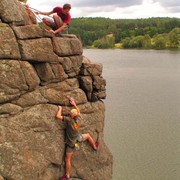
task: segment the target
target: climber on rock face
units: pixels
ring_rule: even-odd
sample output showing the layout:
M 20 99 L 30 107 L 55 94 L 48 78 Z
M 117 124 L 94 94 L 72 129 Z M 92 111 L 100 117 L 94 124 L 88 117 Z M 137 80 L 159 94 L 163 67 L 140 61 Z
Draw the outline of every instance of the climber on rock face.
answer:
M 53 20 L 49 18 L 44 18 L 42 19 L 43 23 L 52 28 L 52 29 L 48 31 L 54 34 L 55 34 L 62 31 L 67 28 L 67 27 L 70 22 L 71 16 L 69 12 L 71 8 L 71 5 L 69 4 L 65 4 L 64 3 L 63 8 L 58 6 L 53 9 L 52 11 L 48 12 L 35 12 L 35 14 L 40 14 L 48 16 L 52 14 L 54 14 L 53 17 Z M 53 13 L 57 13 L 55 14 Z
M 80 114 L 80 111 L 75 102 L 73 98 L 70 98 L 70 104 L 74 106 L 74 109 L 71 110 L 69 116 L 62 116 L 62 107 L 60 106 L 58 106 L 58 110 L 56 116 L 57 119 L 63 121 L 65 125 L 66 129 L 66 141 L 65 139 L 66 145 L 66 155 L 65 159 L 66 165 L 66 173 L 59 179 L 62 180 L 66 180 L 70 178 L 71 162 L 71 158 L 75 150 L 78 150 L 79 148 L 78 142 L 82 142 L 86 140 L 90 143 L 94 150 L 97 150 L 100 142 L 96 141 L 96 144 L 90 135 L 89 133 L 85 134 L 80 134 L 79 131 L 79 127 L 78 118 Z

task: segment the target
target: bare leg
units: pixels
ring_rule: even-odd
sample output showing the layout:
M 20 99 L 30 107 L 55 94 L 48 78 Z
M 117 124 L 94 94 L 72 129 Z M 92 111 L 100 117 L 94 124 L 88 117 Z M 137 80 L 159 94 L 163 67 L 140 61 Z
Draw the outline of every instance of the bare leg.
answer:
M 51 23 L 45 18 L 42 19 L 42 20 L 44 24 L 45 24 L 50 27 L 51 27 Z
M 96 145 L 94 141 L 90 135 L 89 133 L 85 134 L 82 134 L 84 140 L 86 140 L 90 143 L 94 150 L 98 150 L 97 149 Z
M 53 18 L 56 25 L 57 29 L 62 26 L 62 22 L 61 24 L 60 19 L 58 15 L 53 15 Z
M 70 177 L 71 163 L 71 157 L 73 153 L 74 152 L 66 152 L 66 158 L 65 156 L 66 166 L 66 174 L 68 178 Z

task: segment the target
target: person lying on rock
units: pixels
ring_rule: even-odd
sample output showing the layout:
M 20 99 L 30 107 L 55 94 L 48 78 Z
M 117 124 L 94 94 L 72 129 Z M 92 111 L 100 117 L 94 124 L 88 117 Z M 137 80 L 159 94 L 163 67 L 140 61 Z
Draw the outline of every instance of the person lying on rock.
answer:
M 97 150 L 100 142 L 96 141 L 96 144 L 90 135 L 89 133 L 85 134 L 81 134 L 79 131 L 78 116 L 79 118 L 80 112 L 80 111 L 75 102 L 73 98 L 70 98 L 70 104 L 74 106 L 74 109 L 71 110 L 69 116 L 63 116 L 62 113 L 62 107 L 60 106 L 58 106 L 58 110 L 56 116 L 57 119 L 63 121 L 65 125 L 66 131 L 66 135 L 65 133 L 66 139 L 65 141 L 66 145 L 66 155 L 65 159 L 66 167 L 66 172 L 61 178 L 60 176 L 60 180 L 66 180 L 70 178 L 71 162 L 71 158 L 75 150 L 79 147 L 78 142 L 81 142 L 87 140 L 91 145 L 94 150 Z
M 52 29 L 48 31 L 54 34 L 61 32 L 66 29 L 68 25 L 70 22 L 71 16 L 69 12 L 71 8 L 71 5 L 69 4 L 65 4 L 64 3 L 63 8 L 58 6 L 54 8 L 53 9 L 52 11 L 48 12 L 41 12 L 39 11 L 34 13 L 36 14 L 40 14 L 48 16 L 52 14 L 54 14 L 53 17 L 53 20 L 49 18 L 44 18 L 42 19 L 43 23 L 52 28 Z M 53 13 L 57 13 L 55 14 Z

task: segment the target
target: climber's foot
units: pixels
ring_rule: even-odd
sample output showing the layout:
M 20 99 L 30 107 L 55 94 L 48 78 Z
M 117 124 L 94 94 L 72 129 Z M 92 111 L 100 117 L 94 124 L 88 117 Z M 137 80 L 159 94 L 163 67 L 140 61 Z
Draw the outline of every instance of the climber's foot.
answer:
M 60 176 L 60 180 L 69 180 L 69 178 L 65 173 L 61 178 Z

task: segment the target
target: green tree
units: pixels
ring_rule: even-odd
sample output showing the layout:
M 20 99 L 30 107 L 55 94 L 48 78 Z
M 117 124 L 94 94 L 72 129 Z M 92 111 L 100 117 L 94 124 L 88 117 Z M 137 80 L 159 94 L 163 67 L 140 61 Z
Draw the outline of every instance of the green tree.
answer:
M 94 47 L 101 49 L 112 48 L 114 47 L 115 43 L 115 39 L 113 35 L 108 35 L 104 38 L 100 39 L 94 41 L 93 43 Z
M 174 28 L 169 34 L 170 47 L 174 48 L 178 48 L 180 45 L 180 28 Z
M 109 46 L 109 47 L 113 48 L 115 44 L 115 38 L 112 33 L 111 35 L 107 35 L 106 38 L 105 42 L 106 40 L 106 42 Z
M 128 30 L 127 32 L 129 37 L 134 37 L 135 35 L 135 30 Z
M 123 31 L 119 34 L 121 34 L 121 38 L 123 39 L 129 37 L 129 36 L 126 31 Z
M 166 46 L 166 39 L 162 36 L 164 35 L 157 35 L 154 40 L 154 48 L 157 49 L 164 49 Z
M 145 33 L 143 28 L 136 28 L 135 31 L 135 35 L 137 36 L 146 34 Z
M 104 49 L 111 48 L 107 42 L 103 39 L 98 39 L 100 40 L 95 40 L 93 44 L 94 46 L 95 47 L 100 49 Z
M 156 27 L 150 27 L 148 34 L 151 36 L 149 37 L 152 37 L 158 33 L 158 31 Z
M 115 39 L 115 43 L 119 43 L 121 40 L 121 34 L 119 30 L 117 30 L 114 34 Z
M 139 36 L 132 38 L 132 39 L 130 43 L 130 47 L 133 48 L 142 48 L 143 46 L 143 36 Z
M 129 39 L 125 39 L 128 37 L 131 38 L 131 46 L 136 47 L 149 48 L 150 42 L 150 38 L 152 38 L 152 42 L 155 47 L 155 41 L 158 45 L 158 43 L 163 42 L 163 37 L 166 42 L 165 47 L 177 47 L 180 45 L 177 45 L 179 40 L 176 36 L 177 36 L 177 32 L 169 33 L 175 28 L 180 28 L 180 18 L 157 18 L 135 19 L 120 19 L 98 18 L 72 18 L 70 25 L 69 33 L 75 34 L 83 41 L 83 46 L 87 46 L 92 45 L 92 42 L 99 39 L 102 41 L 102 37 L 106 39 L 106 35 L 111 31 L 114 35 L 115 39 L 115 43 L 124 43 L 124 46 L 128 46 Z M 157 35 L 161 35 L 159 34 L 163 35 L 161 39 L 156 39 Z M 142 45 L 139 36 L 144 36 L 144 39 L 142 41 Z M 104 39 L 103 43 L 110 45 Z M 166 34 L 170 33 L 169 36 Z M 135 39 L 133 38 L 138 37 Z
M 122 47 L 125 48 L 130 48 L 130 45 L 131 39 L 132 38 L 128 37 L 122 40 Z
M 150 48 L 151 46 L 151 37 L 147 34 L 146 34 L 143 39 L 143 40 L 142 44 L 143 48 Z
M 108 27 L 107 32 L 110 33 L 114 33 L 115 32 L 117 28 L 116 29 L 116 25 L 111 23 Z
M 93 43 L 94 47 L 99 48 L 101 47 L 102 41 L 103 40 L 97 39 L 99 40 L 95 40 Z

